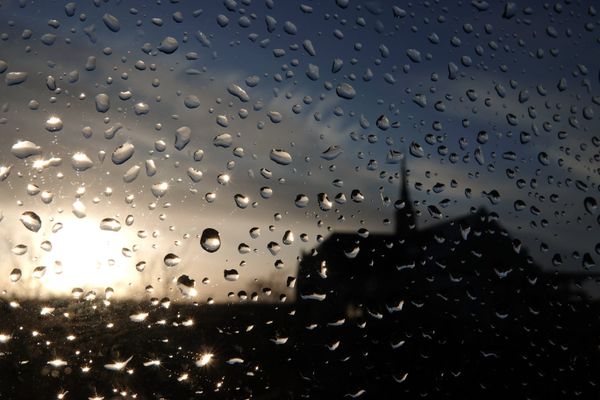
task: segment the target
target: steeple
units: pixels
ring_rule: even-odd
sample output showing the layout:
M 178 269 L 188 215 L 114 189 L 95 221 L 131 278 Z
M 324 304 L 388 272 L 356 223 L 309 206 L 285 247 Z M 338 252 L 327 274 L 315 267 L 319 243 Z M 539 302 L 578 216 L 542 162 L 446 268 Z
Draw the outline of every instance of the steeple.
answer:
M 401 179 L 399 198 L 395 204 L 396 206 L 395 224 L 396 222 L 396 235 L 404 237 L 410 236 L 414 231 L 416 227 L 416 222 L 414 209 L 407 183 L 406 158 L 404 157 L 401 162 L 400 180 Z

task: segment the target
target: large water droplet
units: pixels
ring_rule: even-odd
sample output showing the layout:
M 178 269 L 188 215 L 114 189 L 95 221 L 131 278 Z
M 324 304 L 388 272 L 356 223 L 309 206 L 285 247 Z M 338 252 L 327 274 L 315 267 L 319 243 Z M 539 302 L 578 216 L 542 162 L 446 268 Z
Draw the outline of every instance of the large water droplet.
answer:
M 100 225 L 100 229 L 106 231 L 111 231 L 116 232 L 120 230 L 121 228 L 121 223 L 117 220 L 113 218 L 105 218 L 101 220 Z
M 161 197 L 165 195 L 168 190 L 169 186 L 167 182 L 160 182 L 162 183 L 157 183 L 152 185 L 151 190 L 152 194 L 156 197 Z
M 220 236 L 218 231 L 212 228 L 208 228 L 203 231 L 200 239 L 200 243 L 202 248 L 209 253 L 213 253 L 220 249 L 221 241 Z
M 272 149 L 270 152 L 270 159 L 278 164 L 283 165 L 287 165 L 291 163 L 292 161 L 292 156 L 287 152 L 283 150 L 277 149 Z
M 15 282 L 19 281 L 22 275 L 22 273 L 21 269 L 17 268 L 14 268 L 11 272 L 9 276 L 11 282 L 15 283 Z
M 42 223 L 40 218 L 37 214 L 32 211 L 26 211 L 21 215 L 20 220 L 25 227 L 29 230 L 33 232 L 37 232 L 40 230 L 41 226 Z
M 309 202 L 309 197 L 304 194 L 298 194 L 296 197 L 295 201 L 295 205 L 300 208 L 303 208 L 307 206 Z
M 11 153 L 18 158 L 23 159 L 35 155 L 41 154 L 41 147 L 30 141 L 19 141 L 13 145 L 11 149 Z
M 166 54 L 171 54 L 177 50 L 179 46 L 178 42 L 175 38 L 168 36 L 161 41 L 161 42 L 158 48 L 158 50 Z
M 176 284 L 182 295 L 187 297 L 191 297 L 196 296 L 197 292 L 195 288 L 195 280 L 190 278 L 188 275 L 182 275 L 178 277 Z
M 126 142 L 121 145 L 114 150 L 112 154 L 111 158 L 114 164 L 119 165 L 124 163 L 131 158 L 134 153 L 135 149 L 134 145 L 130 142 Z
M 598 204 L 596 198 L 592 197 L 586 197 L 584 200 L 584 206 L 586 210 L 589 214 L 593 215 L 597 212 L 598 206 Z
M 231 146 L 233 142 L 233 139 L 231 135 L 227 133 L 223 133 L 214 137 L 213 142 L 213 143 L 216 147 L 220 147 L 227 148 Z
M 319 193 L 317 197 L 318 197 L 318 202 L 321 209 L 321 210 L 326 211 L 330 210 L 333 206 L 333 204 L 326 193 Z
M 343 82 L 338 85 L 336 89 L 336 92 L 339 97 L 346 99 L 352 99 L 356 96 L 356 92 L 355 90 L 350 84 Z
M 63 127 L 63 123 L 61 119 L 59 117 L 55 116 L 51 116 L 46 120 L 45 125 L 45 129 L 50 132 L 55 132 L 60 131 Z
M 45 275 L 47 268 L 44 266 L 37 266 L 32 272 L 32 277 L 36 279 L 40 279 Z
M 175 147 L 177 150 L 181 150 L 190 142 L 191 136 L 191 130 L 190 128 L 186 126 L 182 126 L 176 130 L 175 137 Z
M 235 202 L 238 208 L 244 209 L 247 208 L 250 202 L 250 200 L 248 197 L 241 194 L 236 194 L 234 197 Z
M 164 258 L 164 264 L 168 267 L 174 267 L 178 265 L 181 261 L 181 258 L 178 256 L 172 253 L 168 253 Z
M 340 155 L 344 152 L 343 151 L 341 147 L 337 145 L 333 145 L 335 146 L 330 146 L 329 148 L 322 152 L 321 157 L 326 160 L 330 161 L 335 159 Z
M 291 245 L 294 241 L 294 235 L 292 231 L 290 230 L 288 230 L 284 233 L 282 241 L 285 245 Z
M 227 89 L 230 94 L 236 97 L 243 102 L 247 102 L 251 99 L 250 98 L 246 91 L 236 84 L 230 84 Z
M 78 152 L 72 155 L 71 161 L 72 167 L 77 171 L 84 171 L 92 167 L 93 166 L 93 162 L 92 161 L 85 153 L 81 152 Z
M 119 21 L 116 17 L 110 14 L 106 13 L 105 13 L 102 18 L 103 21 L 106 26 L 113 32 L 117 32 L 120 30 L 120 26 Z
M 9 72 L 5 77 L 5 82 L 8 86 L 17 85 L 24 82 L 27 79 L 28 75 L 26 72 Z
M 224 272 L 224 278 L 228 281 L 237 281 L 239 278 L 239 274 L 237 270 L 235 269 L 225 269 Z
M 108 95 L 104 93 L 99 93 L 101 94 L 96 95 L 95 100 L 96 110 L 99 112 L 103 113 L 107 112 L 110 108 L 110 100 Z

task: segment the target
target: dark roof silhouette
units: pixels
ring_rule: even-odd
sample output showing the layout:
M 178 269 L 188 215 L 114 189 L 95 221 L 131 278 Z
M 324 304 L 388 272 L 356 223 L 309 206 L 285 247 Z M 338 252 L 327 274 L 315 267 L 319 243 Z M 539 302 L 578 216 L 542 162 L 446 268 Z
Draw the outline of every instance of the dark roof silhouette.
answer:
M 576 286 L 586 276 L 574 274 L 560 274 L 546 271 L 529 256 L 519 240 L 512 238 L 499 222 L 497 215 L 481 208 L 461 216 L 420 230 L 408 188 L 407 171 L 402 164 L 400 197 L 396 203 L 395 232 L 390 234 L 375 234 L 363 232 L 335 232 L 309 254 L 304 254 L 299 267 L 297 289 L 300 316 L 315 331 L 322 330 L 304 344 L 308 346 L 322 342 L 345 341 L 345 351 L 339 351 L 335 359 L 348 359 L 327 370 L 329 374 L 349 374 L 357 389 L 369 387 L 372 395 L 383 395 L 390 390 L 405 392 L 413 396 L 441 396 L 471 398 L 482 395 L 486 398 L 501 398 L 519 387 L 525 398 L 548 398 L 569 392 L 582 377 L 570 372 L 563 381 L 548 377 L 569 366 L 565 348 L 585 363 L 598 363 L 598 352 L 588 353 L 598 342 L 598 337 L 585 330 L 598 326 L 597 305 L 586 301 L 586 296 Z M 358 327 L 358 332 L 352 332 L 351 326 Z

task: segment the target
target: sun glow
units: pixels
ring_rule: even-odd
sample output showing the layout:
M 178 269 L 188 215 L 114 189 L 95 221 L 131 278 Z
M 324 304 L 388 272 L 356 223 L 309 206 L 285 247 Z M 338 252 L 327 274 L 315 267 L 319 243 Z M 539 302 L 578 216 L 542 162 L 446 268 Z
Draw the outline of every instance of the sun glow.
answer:
M 52 245 L 51 250 L 42 254 L 39 260 L 39 264 L 45 266 L 47 271 L 39 280 L 40 295 L 71 295 L 73 289 L 79 288 L 85 291 L 92 290 L 104 291 L 107 287 L 113 288 L 117 296 L 124 291 L 128 286 L 139 279 L 139 274 L 132 265 L 133 261 L 124 255 L 123 248 L 131 246 L 131 242 L 125 233 L 105 230 L 100 229 L 100 222 L 89 218 L 84 219 L 74 219 L 64 222 L 61 230 L 50 235 L 49 240 Z

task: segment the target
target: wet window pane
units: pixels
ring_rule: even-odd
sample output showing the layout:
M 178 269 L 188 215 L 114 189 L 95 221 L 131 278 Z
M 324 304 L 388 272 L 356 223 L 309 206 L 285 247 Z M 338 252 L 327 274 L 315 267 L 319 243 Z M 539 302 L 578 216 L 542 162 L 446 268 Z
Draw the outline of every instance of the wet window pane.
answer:
M 600 260 L 599 43 L 597 5 L 574 1 L 549 3 L 492 1 L 226 0 L 222 1 L 0 0 L 0 332 L 0 397 L 29 399 L 362 398 L 598 398 L 600 283 L 596 261 Z

